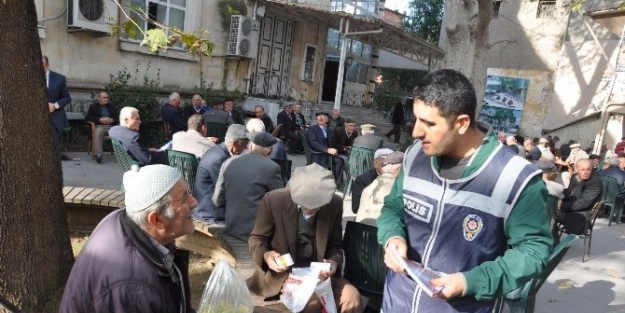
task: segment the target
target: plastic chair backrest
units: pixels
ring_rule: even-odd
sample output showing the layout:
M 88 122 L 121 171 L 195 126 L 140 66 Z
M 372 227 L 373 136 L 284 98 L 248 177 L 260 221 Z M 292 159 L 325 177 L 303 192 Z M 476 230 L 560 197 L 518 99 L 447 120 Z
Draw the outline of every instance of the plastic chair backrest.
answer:
M 279 165 L 281 169 L 281 176 L 285 186 L 290 179 L 291 175 L 292 161 L 287 159 L 272 159 L 275 163 Z
M 540 276 L 534 278 L 529 281 L 522 287 L 518 290 L 516 290 L 506 296 L 506 304 L 508 305 L 510 313 L 517 313 L 534 312 L 535 297 L 541 287 L 553 271 L 561 261 L 577 236 L 575 235 L 569 235 L 555 247 L 546 265 L 545 269 Z
M 306 159 L 306 165 L 310 165 L 312 162 L 312 153 L 313 155 L 312 149 L 308 143 L 306 135 L 302 132 L 300 132 L 300 137 L 304 148 Z
M 224 124 L 215 122 L 208 122 L 206 123 L 207 127 L 207 137 L 214 137 L 218 138 L 217 144 L 221 143 L 224 141 L 226 133 L 227 133 L 228 126 Z
M 557 211 L 559 202 L 559 198 L 558 197 L 553 195 L 549 195 L 547 201 L 547 210 L 550 220 L 553 219 Z
M 343 242 L 343 247 L 345 254 L 345 271 L 344 276 L 353 286 L 357 288 L 362 295 L 368 297 L 382 297 L 387 268 L 384 263 L 383 249 L 377 240 L 377 227 L 352 221 L 347 221 Z
M 595 204 L 591 210 L 588 222 L 586 232 L 585 230 L 584 235 L 590 235 L 594 226 L 596 220 L 600 214 L 604 206 L 604 203 L 600 201 L 600 202 L 595 203 Z
M 271 132 L 272 136 L 277 137 L 279 136 L 280 130 L 282 126 L 282 124 L 278 124 L 274 129 L 272 133 Z
M 193 192 L 196 174 L 198 166 L 198 161 L 196 156 L 192 154 L 184 152 L 173 150 L 167 150 L 167 164 L 170 166 L 175 168 L 182 173 L 184 178 L 187 183 L 187 187 L 190 194 Z
M 129 171 L 132 165 L 139 165 L 139 162 L 138 162 L 131 157 L 127 152 L 120 141 L 115 138 L 111 137 L 111 139 L 115 155 L 123 170 L 125 172 Z
M 362 147 L 355 146 L 351 148 L 348 161 L 349 165 L 349 176 L 355 179 L 358 176 L 364 173 L 373 169 L 374 167 L 373 163 L 375 150 Z
M 600 178 L 602 182 L 603 191 L 602 196 L 602 201 L 604 205 L 611 206 L 615 205 L 616 195 L 619 191 L 619 187 L 618 182 L 615 177 L 605 176 L 601 175 Z

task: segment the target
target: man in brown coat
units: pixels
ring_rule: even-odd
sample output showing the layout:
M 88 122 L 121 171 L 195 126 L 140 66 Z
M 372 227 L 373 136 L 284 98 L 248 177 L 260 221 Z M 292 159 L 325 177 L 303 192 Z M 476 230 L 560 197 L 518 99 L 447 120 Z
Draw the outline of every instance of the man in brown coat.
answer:
M 332 263 L 329 272 L 322 271 L 319 275 L 319 279 L 324 280 L 330 278 L 335 300 L 340 312 L 363 312 L 362 303 L 358 290 L 339 275 L 344 253 L 341 248 L 342 238 L 342 199 L 334 193 L 336 186 L 331 172 L 314 163 L 308 166 L 295 170 L 287 187 L 269 192 L 264 197 L 260 205 L 256 221 L 249 240 L 250 251 L 257 266 L 255 273 L 247 281 L 250 291 L 256 295 L 268 298 L 279 294 L 290 271 L 289 267 L 278 266 L 274 259 L 289 252 L 294 261 L 294 267 L 308 267 L 312 261 Z M 321 304 L 318 298 L 313 294 L 302 312 L 321 312 Z

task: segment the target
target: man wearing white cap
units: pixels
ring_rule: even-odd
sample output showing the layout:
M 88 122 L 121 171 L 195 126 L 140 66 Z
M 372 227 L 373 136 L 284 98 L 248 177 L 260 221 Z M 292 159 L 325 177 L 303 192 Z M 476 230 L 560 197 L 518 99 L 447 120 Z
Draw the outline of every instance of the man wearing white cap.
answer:
M 332 173 L 316 164 L 296 169 L 287 187 L 269 192 L 262 199 L 255 224 L 249 239 L 250 252 L 257 266 L 255 272 L 247 281 L 249 290 L 256 295 L 267 298 L 277 296 L 280 292 L 289 274 L 289 268 L 278 264 L 275 259 L 285 254 L 290 254 L 294 261 L 294 267 L 309 267 L 311 262 L 322 262 L 331 263 L 331 271 L 321 271 L 318 279 L 325 280 L 331 277 L 331 285 L 339 312 L 361 313 L 363 309 L 359 291 L 339 275 L 343 258 L 342 243 L 342 199 L 335 194 L 336 186 Z M 313 294 L 302 312 L 321 312 L 321 304 L 318 298 Z
M 383 139 L 379 137 L 374 135 L 375 129 L 375 125 L 369 124 L 362 124 L 361 127 L 361 136 L 354 139 L 353 144 L 354 147 L 364 147 L 369 149 L 374 150 L 382 148 L 383 144 Z
M 187 185 L 180 172 L 173 168 L 165 165 L 152 165 L 141 168 L 135 165 L 123 177 L 126 208 L 115 211 L 104 218 L 96 228 L 86 243 L 73 267 L 67 282 L 60 307 L 61 313 L 89 312 L 194 312 L 190 304 L 190 294 L 188 274 L 188 252 L 177 250 L 174 243 L 176 238 L 193 233 L 194 227 L 191 213 L 198 203 L 187 191 Z
M 393 152 L 391 149 L 385 148 L 375 150 L 373 163 L 374 167 L 372 170 L 365 172 L 361 175 L 357 176 L 352 184 L 352 209 L 353 213 L 357 213 L 359 209 L 361 196 L 364 189 L 372 183 L 381 173 L 381 169 L 383 165 L 384 160 L 386 156 Z

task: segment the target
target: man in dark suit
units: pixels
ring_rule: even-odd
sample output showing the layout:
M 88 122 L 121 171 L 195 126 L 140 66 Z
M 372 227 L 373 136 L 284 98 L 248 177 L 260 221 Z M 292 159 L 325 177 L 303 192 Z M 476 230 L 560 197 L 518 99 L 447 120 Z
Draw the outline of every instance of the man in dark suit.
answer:
M 169 97 L 169 102 L 162 106 L 161 113 L 162 119 L 169 124 L 172 135 L 180 131 L 186 131 L 186 122 L 187 120 L 183 117 L 183 113 L 180 108 L 181 104 L 180 96 L 177 92 L 173 92 Z
M 375 129 L 375 125 L 369 124 L 362 124 L 361 127 L 361 135 L 354 139 L 353 144 L 354 147 L 362 147 L 367 148 L 374 151 L 383 147 L 383 139 L 379 137 L 374 135 Z
M 304 116 L 301 112 L 302 106 L 299 101 L 294 105 L 294 110 L 293 114 L 294 118 L 294 121 L 299 132 L 300 131 L 305 131 L 308 126 Z
M 49 70 L 49 61 L 48 57 L 44 55 L 42 59 L 44 69 L 46 78 L 46 85 L 48 92 L 48 108 L 50 113 L 55 149 L 60 162 L 61 158 L 61 154 L 62 144 L 61 135 L 64 129 L 68 126 L 68 122 L 65 110 L 66 105 L 71 102 L 71 97 L 67 88 L 65 76 Z
M 262 120 L 265 125 L 265 131 L 269 133 L 273 133 L 274 127 L 273 122 L 269 116 L 265 113 L 264 108 L 262 105 L 256 105 L 254 109 L 255 116 L 260 119 Z
M 593 207 L 595 203 L 601 199 L 603 189 L 601 180 L 592 167 L 590 160 L 586 159 L 582 159 L 576 162 L 576 173 L 571 178 L 570 185 L 564 191 L 564 197 L 560 206 L 560 211 L 556 217 L 556 220 L 563 223 L 568 233 L 577 234 L 581 234 L 590 216 L 590 211 Z
M 392 130 L 388 132 L 385 136 L 391 141 L 391 135 L 394 135 L 394 142 L 399 143 L 402 131 L 401 128 L 404 124 L 404 114 L 405 116 L 404 106 L 407 100 L 403 98 L 395 105 L 391 121 L 393 125 Z
M 261 200 L 266 193 L 284 186 L 281 175 L 281 169 L 279 165 L 268 158 L 273 146 L 278 140 L 267 132 L 256 132 L 246 135 L 250 140 L 250 153 L 239 157 L 234 157 L 227 160 L 222 167 L 213 197 L 214 204 L 219 207 L 225 207 L 225 233 L 247 242 L 250 233 L 256 220 L 259 205 Z
M 189 118 L 194 115 L 201 115 L 207 111 L 209 110 L 209 108 L 203 105 L 202 106 L 203 101 L 202 97 L 198 94 L 194 94 L 192 98 L 192 104 L 190 105 L 185 105 L 183 111 L 183 117 L 188 121 Z
M 336 149 L 338 154 L 334 159 L 334 175 L 339 189 L 343 189 L 344 182 L 343 173 L 346 169 L 347 160 L 354 140 L 359 135 L 355 130 L 356 121 L 351 118 L 347 118 L 345 121 L 344 126 L 338 127 L 333 130 L 330 140 L 330 146 Z
M 344 126 L 345 122 L 344 118 L 340 116 L 340 111 L 336 109 L 335 108 L 332 112 L 331 119 L 329 119 L 328 123 L 329 133 L 332 134 L 332 133 L 335 128 Z
M 337 155 L 337 150 L 330 147 L 330 142 L 329 140 L 330 134 L 327 128 L 327 123 L 330 115 L 324 112 L 320 112 L 316 114 L 318 123 L 308 128 L 306 136 L 309 144 L 312 150 L 321 152 L 325 152 L 325 154 L 312 154 L 312 162 L 316 163 L 324 167 L 327 165 L 328 159 L 328 155 Z
M 238 110 L 234 109 L 234 100 L 231 98 L 226 98 L 224 101 L 224 110 L 229 114 L 233 121 L 233 123 L 238 124 L 245 125 L 244 120 L 241 114 Z
M 102 145 L 104 136 L 107 135 L 112 125 L 116 125 L 119 124 L 119 115 L 117 111 L 109 102 L 109 96 L 107 92 L 103 91 L 98 94 L 98 102 L 91 104 L 86 115 L 85 120 L 92 122 L 96 125 L 94 133 L 92 135 L 92 151 L 98 164 L 102 162 Z
M 279 136 L 281 139 L 288 142 L 289 153 L 293 154 L 298 152 L 298 147 L 300 144 L 300 139 L 297 133 L 297 125 L 295 124 L 294 117 L 292 110 L 292 105 L 286 104 L 283 110 L 277 116 L 277 121 L 278 125 L 282 125 L 280 129 Z
M 138 162 L 140 166 L 143 166 L 151 164 L 166 164 L 166 151 L 160 151 L 155 148 L 149 148 L 143 141 L 139 131 L 141 122 L 138 110 L 133 107 L 125 107 L 120 110 L 120 126 L 114 126 L 109 131 L 110 136 L 120 141 L 123 147 L 130 156 Z
M 202 157 L 198 166 L 193 196 L 197 199 L 199 203 L 197 207 L 193 212 L 194 217 L 211 223 L 219 223 L 224 221 L 225 217 L 225 212 L 223 207 L 221 208 L 215 205 L 212 200 L 221 167 L 226 160 L 232 156 L 239 155 L 245 150 L 250 140 L 246 136 L 247 132 L 244 125 L 234 124 L 229 127 L 225 136 L 225 141 L 207 151 Z
M 305 167 L 296 169 L 287 187 L 269 192 L 262 199 L 255 224 L 249 239 L 250 252 L 256 265 L 255 273 L 247 280 L 248 289 L 254 294 L 265 298 L 279 295 L 289 275 L 289 267 L 277 264 L 276 258 L 289 253 L 294 262 L 293 267 L 309 267 L 312 262 L 330 263 L 330 271 L 320 271 L 318 278 L 324 281 L 330 277 L 334 297 L 339 313 L 359 313 L 363 311 L 361 298 L 359 292 L 341 276 L 341 266 L 343 258 L 342 243 L 342 226 L 343 204 L 341 198 L 334 194 L 336 187 L 330 172 L 315 163 Z M 302 312 L 320 312 L 322 303 L 313 293 Z
M 271 151 L 268 157 L 271 159 L 283 160 L 287 160 L 287 154 L 285 145 L 283 141 L 276 137 L 276 143 L 271 147 Z M 246 122 L 246 127 L 247 131 L 251 133 L 260 132 L 265 132 L 264 124 L 261 119 L 255 118 L 251 118 Z M 244 150 L 243 154 L 249 153 L 249 150 Z

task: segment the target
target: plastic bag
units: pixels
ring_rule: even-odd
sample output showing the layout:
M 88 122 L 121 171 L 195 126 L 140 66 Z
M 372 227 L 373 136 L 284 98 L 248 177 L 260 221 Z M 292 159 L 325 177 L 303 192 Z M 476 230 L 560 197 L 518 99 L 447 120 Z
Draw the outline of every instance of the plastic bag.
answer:
M 199 309 L 196 313 L 252 313 L 254 310 L 254 301 L 245 282 L 228 262 L 223 260 L 219 260 L 208 281 L 201 299 Z
M 329 278 L 324 281 L 321 281 L 316 287 L 314 292 L 317 296 L 322 305 L 322 313 L 337 313 L 337 309 L 332 289 L 331 282 L 331 278 Z
M 297 276 L 291 273 L 285 282 L 280 299 L 283 304 L 292 312 L 299 312 L 304 309 L 308 301 L 314 292 L 318 278 L 310 275 L 304 276 Z

